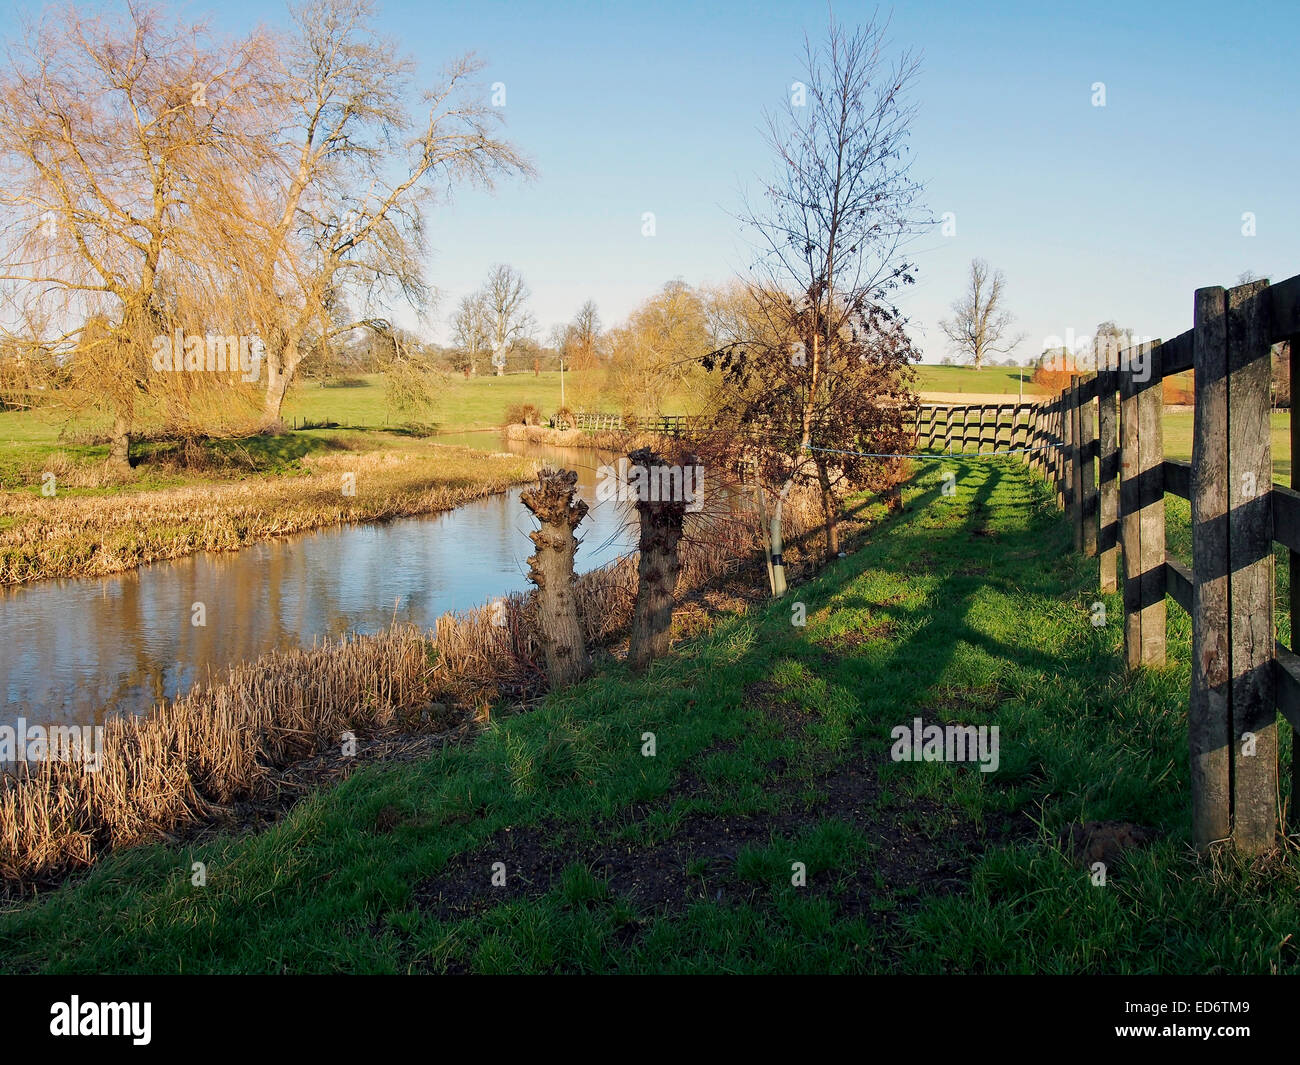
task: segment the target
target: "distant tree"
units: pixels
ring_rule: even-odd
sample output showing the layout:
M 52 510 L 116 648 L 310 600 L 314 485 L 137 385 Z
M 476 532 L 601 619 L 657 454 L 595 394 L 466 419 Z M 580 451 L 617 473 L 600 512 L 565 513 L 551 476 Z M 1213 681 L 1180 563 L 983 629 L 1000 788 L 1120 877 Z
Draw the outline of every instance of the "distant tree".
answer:
M 601 329 L 601 321 L 594 301 L 586 300 L 569 326 L 568 355 L 572 369 L 583 371 L 591 370 L 596 366 L 600 357 Z
M 531 337 L 536 328 L 536 322 L 526 305 L 531 294 L 521 275 L 507 264 L 498 264 L 492 270 L 482 290 L 482 297 L 493 362 L 498 377 L 503 375 L 507 360 L 520 344 Z
M 952 303 L 953 318 L 940 321 L 940 327 L 961 357 L 970 360 L 976 370 L 981 370 L 985 359 L 996 353 L 1004 353 L 1014 348 L 1024 339 L 1024 333 L 1009 338 L 1006 333 L 1015 317 L 1005 309 L 1005 277 L 1001 271 L 992 270 L 984 259 L 972 259 L 966 294 Z
M 453 313 L 451 320 L 453 347 L 453 367 L 468 377 L 477 375 L 479 363 L 487 357 L 491 351 L 492 344 L 487 305 L 482 291 L 463 296 Z
M 652 416 L 661 412 L 665 400 L 674 394 L 693 391 L 692 384 L 701 377 L 700 360 L 712 348 L 704 302 L 700 294 L 679 279 L 665 284 L 661 291 L 642 303 L 610 337 L 612 387 L 625 412 L 643 416 Z

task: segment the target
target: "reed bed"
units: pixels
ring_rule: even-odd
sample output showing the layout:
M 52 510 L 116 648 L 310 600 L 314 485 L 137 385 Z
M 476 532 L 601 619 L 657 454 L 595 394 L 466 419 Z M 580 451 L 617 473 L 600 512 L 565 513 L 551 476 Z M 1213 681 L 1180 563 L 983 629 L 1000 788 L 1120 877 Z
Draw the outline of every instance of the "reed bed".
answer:
M 640 447 L 655 446 L 661 443 L 664 438 L 655 434 L 622 430 L 610 430 L 592 431 L 577 429 L 562 430 L 543 426 L 513 424 L 505 427 L 505 437 L 510 440 L 561 447 L 572 447 L 614 451 L 625 453 Z
M 309 649 L 274 653 L 238 666 L 142 716 L 110 719 L 105 727 L 98 771 L 88 772 L 81 763 L 50 761 L 22 765 L 20 773 L 0 773 L 0 878 L 14 886 L 51 882 L 89 863 L 106 850 L 144 842 L 212 817 L 219 808 L 240 800 L 265 798 L 274 793 L 273 770 L 340 746 L 343 733 L 438 732 L 504 693 L 520 695 L 544 686 L 533 595 L 514 594 L 495 604 L 438 619 L 432 632 L 400 624 L 376 635 L 327 640 Z M 706 535 L 688 525 L 677 595 L 688 595 L 754 557 L 760 543 L 752 521 L 743 513 L 713 516 Z M 579 613 L 590 645 L 608 644 L 629 628 L 637 590 L 636 560 L 633 555 L 577 578 Z M 816 527 L 818 511 L 813 496 L 794 496 L 787 510 L 790 540 Z
M 110 496 L 47 497 L 15 493 L 0 495 L 0 585 L 53 577 L 99 576 L 128 570 L 153 561 L 177 558 L 196 552 L 235 550 L 259 541 L 348 522 L 370 522 L 441 511 L 499 492 L 532 477 L 533 464 L 528 460 L 488 455 L 464 449 L 440 448 L 425 452 L 336 453 L 303 459 L 306 474 Z M 355 479 L 355 494 L 344 495 L 346 473 Z

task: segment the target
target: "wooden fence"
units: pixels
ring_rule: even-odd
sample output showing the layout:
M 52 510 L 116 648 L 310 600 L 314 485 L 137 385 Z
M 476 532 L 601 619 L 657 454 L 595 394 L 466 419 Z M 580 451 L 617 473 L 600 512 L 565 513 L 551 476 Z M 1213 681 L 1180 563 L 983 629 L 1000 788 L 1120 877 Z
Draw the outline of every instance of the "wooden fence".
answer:
M 1028 461 L 1047 475 L 1074 524 L 1076 546 L 1099 559 L 1100 590 L 1114 592 L 1122 579 L 1126 663 L 1131 667 L 1164 664 L 1166 648 L 1166 595 L 1191 616 L 1192 638 L 1189 728 L 1193 834 L 1199 848 L 1230 838 L 1241 853 L 1256 854 L 1274 846 L 1279 825 L 1278 713 L 1300 728 L 1300 658 L 1274 638 L 1274 541 L 1288 549 L 1292 643 L 1300 615 L 1300 440 L 1294 420 L 1290 430 L 1291 488 L 1273 484 L 1270 430 L 1271 345 L 1289 340 L 1293 381 L 1300 342 L 1300 275 L 1274 286 L 1263 280 L 1234 288 L 1209 287 L 1195 291 L 1193 328 L 1168 342 L 1153 341 L 1118 353 L 1098 372 L 1081 378 L 1032 412 Z M 1195 370 L 1192 462 L 1165 459 L 1162 436 L 1162 378 Z M 1193 556 L 1190 570 L 1168 554 L 1165 533 L 1165 493 L 1187 498 L 1191 505 Z M 1289 810 L 1293 830 L 1300 824 L 1300 761 L 1293 759 Z
M 585 431 L 624 430 L 634 428 L 639 431 L 657 435 L 678 437 L 704 424 L 705 420 L 695 417 L 679 415 L 659 415 L 654 417 L 637 419 L 634 426 L 622 414 L 583 411 L 573 413 L 574 427 Z
M 1022 400 L 965 405 L 957 404 L 921 404 L 916 408 L 913 422 L 914 446 L 918 449 L 964 452 L 973 447 L 976 454 L 1028 447 L 1036 403 Z

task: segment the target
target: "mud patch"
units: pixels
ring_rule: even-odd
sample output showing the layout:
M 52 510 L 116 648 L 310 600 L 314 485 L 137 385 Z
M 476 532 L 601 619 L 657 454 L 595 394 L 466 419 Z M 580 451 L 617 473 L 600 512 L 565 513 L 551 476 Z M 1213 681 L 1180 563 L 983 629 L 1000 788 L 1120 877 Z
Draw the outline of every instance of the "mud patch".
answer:
M 556 825 L 506 830 L 470 854 L 455 856 L 441 872 L 417 885 L 411 903 L 443 921 L 477 916 L 505 901 L 534 901 L 560 888 L 564 869 L 575 864 L 586 867 L 614 896 L 627 902 L 644 918 L 677 914 L 696 903 L 761 905 L 788 887 L 788 877 L 772 884 L 738 874 L 737 861 L 746 847 L 766 848 L 782 840 L 792 841 L 822 822 L 837 821 L 861 833 L 867 854 L 855 866 L 810 875 L 808 892 L 829 899 L 843 916 L 884 920 L 888 912 L 919 907 L 923 898 L 960 891 L 969 883 L 971 867 L 989 846 L 1034 835 L 1034 825 L 1025 817 L 1009 818 L 983 830 L 935 801 L 922 799 L 893 807 L 883 803 L 876 765 L 857 762 L 809 780 L 784 779 L 777 790 L 782 799 L 778 809 L 744 816 L 697 813 L 683 817 L 667 840 L 651 844 L 628 841 L 582 844 L 574 833 Z M 652 804 L 639 804 L 616 829 L 639 826 L 654 812 L 668 812 L 680 796 L 672 793 Z M 505 885 L 491 885 L 495 862 L 505 864 Z
M 1088 868 L 1097 861 L 1112 866 L 1118 864 L 1128 852 L 1146 845 L 1157 837 L 1156 830 L 1128 822 L 1116 821 L 1073 823 L 1061 832 L 1060 841 L 1076 862 Z

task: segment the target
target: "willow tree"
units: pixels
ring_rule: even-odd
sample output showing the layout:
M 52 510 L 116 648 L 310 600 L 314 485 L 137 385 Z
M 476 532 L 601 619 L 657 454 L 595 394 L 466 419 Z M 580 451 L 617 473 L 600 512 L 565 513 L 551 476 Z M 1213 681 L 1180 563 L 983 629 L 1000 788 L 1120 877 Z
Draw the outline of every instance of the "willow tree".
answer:
M 292 9 L 295 31 L 281 44 L 284 103 L 278 166 L 266 172 L 266 182 L 250 192 L 248 221 L 253 231 L 250 293 L 266 333 L 268 367 L 263 418 L 270 424 L 278 421 L 285 394 L 314 337 L 326 341 L 351 327 L 351 321 L 331 322 L 326 313 L 327 296 L 343 292 L 357 302 L 356 320 L 383 317 L 374 302 L 404 300 L 422 312 L 432 295 L 420 272 L 426 238 L 423 210 L 442 193 L 464 184 L 490 188 L 502 175 L 531 173 L 529 163 L 509 144 L 493 135 L 502 115 L 474 82 L 481 66 L 470 54 L 453 61 L 413 103 L 415 67 L 393 40 L 377 33 L 370 0 L 310 0 Z
M 182 326 L 204 329 L 226 303 L 224 263 L 236 253 L 219 218 L 228 206 L 220 190 L 226 172 L 256 165 L 266 146 L 259 119 L 269 99 L 265 76 L 269 44 L 259 33 L 236 41 L 212 39 L 204 27 L 167 22 L 159 14 L 132 6 L 123 15 L 87 15 L 72 7 L 49 11 L 40 23 L 28 26 L 8 49 L 8 69 L 0 78 L 0 198 L 7 222 L 0 234 L 0 275 L 7 327 L 61 356 L 60 402 L 74 409 L 98 408 L 111 419 L 110 462 L 126 467 L 140 406 L 158 391 L 173 397 L 203 383 L 156 374 L 151 358 L 154 340 Z
M 829 394 L 842 370 L 864 353 L 849 346 L 870 341 L 859 333 L 882 329 L 891 336 L 903 320 L 890 300 L 895 289 L 914 280 L 904 245 L 923 223 L 919 203 L 923 187 L 910 176 L 909 130 L 915 109 L 906 100 L 919 65 L 907 51 L 893 59 L 886 53 L 886 24 L 874 21 L 850 30 L 832 20 L 825 40 L 818 46 L 805 39 L 803 74 L 784 111 L 767 117 L 766 139 L 776 161 L 776 172 L 765 188 L 764 203 L 748 208 L 742 218 L 756 235 L 760 251 L 750 289 L 761 328 L 732 342 L 711 364 L 726 360 L 728 369 L 791 391 L 777 403 L 785 417 L 759 445 L 767 451 L 766 468 L 775 501 L 770 517 L 775 595 L 783 594 L 786 579 L 780 561 L 782 508 L 794 484 L 819 482 L 827 512 L 827 544 L 835 546 L 832 472 L 838 465 L 822 448 L 834 423 L 825 416 L 838 407 Z M 878 389 L 852 436 L 869 442 L 871 420 L 898 398 L 897 363 L 893 370 L 860 383 Z

